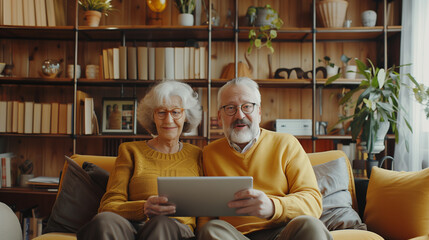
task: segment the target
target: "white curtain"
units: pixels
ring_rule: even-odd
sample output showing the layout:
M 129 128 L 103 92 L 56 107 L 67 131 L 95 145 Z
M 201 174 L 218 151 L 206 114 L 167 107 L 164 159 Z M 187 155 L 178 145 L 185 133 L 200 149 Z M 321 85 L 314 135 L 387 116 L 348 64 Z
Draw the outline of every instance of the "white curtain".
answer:
M 401 55 L 401 65 L 410 63 L 413 65 L 401 68 L 401 73 L 410 73 L 418 82 L 429 86 L 429 78 L 427 72 L 429 68 L 429 0 L 403 0 L 402 13 Z M 410 124 L 412 125 L 413 133 L 409 132 L 404 122 L 400 122 L 399 128 L 401 129 L 398 143 L 395 147 L 394 160 L 394 170 L 403 171 L 417 171 L 427 167 L 429 162 L 429 121 L 426 116 L 421 105 L 415 101 L 414 97 L 408 89 L 402 87 L 401 90 L 400 100 L 408 112 Z M 409 146 L 409 151 L 406 150 L 405 139 L 407 139 Z

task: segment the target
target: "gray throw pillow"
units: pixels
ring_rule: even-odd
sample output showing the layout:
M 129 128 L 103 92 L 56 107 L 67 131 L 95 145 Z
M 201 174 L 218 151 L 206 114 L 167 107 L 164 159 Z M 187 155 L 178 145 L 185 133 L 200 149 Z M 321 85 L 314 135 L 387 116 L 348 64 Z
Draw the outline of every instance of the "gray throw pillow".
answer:
M 91 163 L 84 163 L 83 166 L 85 169 L 81 168 L 75 161 L 70 158 L 66 157 L 68 167 L 63 177 L 61 191 L 58 195 L 54 205 L 46 227 L 43 233 L 58 232 L 75 233 L 82 226 L 90 220 L 97 214 L 100 201 L 105 192 L 108 176 L 109 178 L 109 173 L 103 169 Z
M 313 166 L 319 188 L 323 196 L 323 212 L 320 219 L 330 231 L 342 229 L 357 229 L 366 230 L 366 224 L 363 224 L 358 214 L 352 207 L 352 201 L 350 193 L 348 190 L 349 178 L 348 171 L 345 158 L 341 157 L 341 158 L 325 163 Z

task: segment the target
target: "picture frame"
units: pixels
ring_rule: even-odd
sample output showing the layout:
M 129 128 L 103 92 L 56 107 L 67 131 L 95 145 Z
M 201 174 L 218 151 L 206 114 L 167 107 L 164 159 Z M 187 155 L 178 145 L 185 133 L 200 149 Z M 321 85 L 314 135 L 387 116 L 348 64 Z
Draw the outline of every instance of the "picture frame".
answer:
M 136 114 L 137 106 L 137 99 L 133 98 L 103 98 L 103 102 L 102 104 L 103 108 L 102 123 L 102 134 L 136 134 L 137 124 Z

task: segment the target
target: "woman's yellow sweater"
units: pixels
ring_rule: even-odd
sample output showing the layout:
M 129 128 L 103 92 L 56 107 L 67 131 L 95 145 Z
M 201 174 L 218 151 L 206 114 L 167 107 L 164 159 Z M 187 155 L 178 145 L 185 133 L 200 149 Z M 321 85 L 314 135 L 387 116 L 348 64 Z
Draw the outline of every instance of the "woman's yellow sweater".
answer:
M 200 148 L 191 144 L 183 143 L 183 148 L 178 153 L 170 154 L 166 154 L 155 151 L 148 146 L 146 141 L 132 142 L 122 143 L 119 148 L 118 156 L 115 163 L 115 167 L 109 178 L 106 191 L 100 203 L 99 212 L 107 211 L 116 213 L 129 220 L 139 221 L 143 221 L 147 218 L 144 214 L 144 205 L 148 197 L 152 195 L 157 195 L 157 176 L 198 176 L 202 175 L 201 162 L 202 153 Z M 191 217 L 177 217 L 176 219 L 194 229 L 195 227 L 195 218 Z
M 295 137 L 289 134 L 277 133 L 262 129 L 261 134 L 256 143 L 247 151 L 243 154 L 236 151 L 231 148 L 226 138 L 220 139 L 206 146 L 203 150 L 203 164 L 204 174 L 208 176 L 253 176 L 253 184 L 254 188 L 262 191 L 274 202 L 275 212 L 271 219 L 263 219 L 256 217 L 249 216 L 241 217 L 219 217 L 231 224 L 244 234 L 259 230 L 283 226 L 289 221 L 294 218 L 301 215 L 308 215 L 319 218 L 322 212 L 322 196 L 319 190 L 313 169 L 307 155 L 298 141 Z M 201 218 L 201 222 L 199 221 L 199 228 L 203 225 L 207 219 Z

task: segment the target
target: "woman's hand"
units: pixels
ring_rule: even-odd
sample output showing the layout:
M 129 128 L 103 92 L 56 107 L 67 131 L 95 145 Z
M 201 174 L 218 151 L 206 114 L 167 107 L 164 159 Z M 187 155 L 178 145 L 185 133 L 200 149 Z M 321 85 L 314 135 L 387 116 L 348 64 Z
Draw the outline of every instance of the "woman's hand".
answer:
M 274 204 L 270 198 L 263 192 L 255 189 L 245 189 L 234 194 L 234 200 L 230 201 L 227 205 L 231 208 L 236 208 L 236 214 L 243 214 L 251 216 L 256 216 L 256 217 L 268 219 L 272 217 L 274 213 Z
M 154 216 L 174 214 L 176 211 L 176 206 L 172 204 L 168 203 L 168 198 L 155 195 L 149 197 L 144 205 L 144 214 L 149 218 Z

